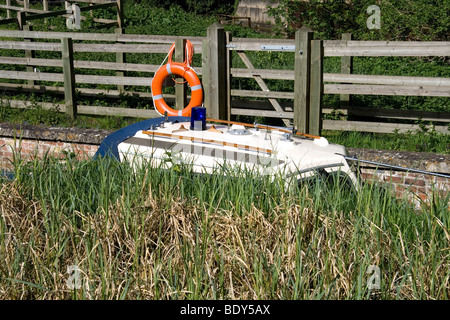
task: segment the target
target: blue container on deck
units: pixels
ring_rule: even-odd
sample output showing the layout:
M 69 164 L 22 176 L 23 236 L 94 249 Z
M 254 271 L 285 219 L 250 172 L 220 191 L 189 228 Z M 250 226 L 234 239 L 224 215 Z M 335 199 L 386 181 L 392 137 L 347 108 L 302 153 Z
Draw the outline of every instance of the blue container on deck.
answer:
M 206 109 L 207 108 L 198 106 L 199 107 L 193 107 L 191 110 L 190 130 L 200 131 L 205 130 L 206 130 Z

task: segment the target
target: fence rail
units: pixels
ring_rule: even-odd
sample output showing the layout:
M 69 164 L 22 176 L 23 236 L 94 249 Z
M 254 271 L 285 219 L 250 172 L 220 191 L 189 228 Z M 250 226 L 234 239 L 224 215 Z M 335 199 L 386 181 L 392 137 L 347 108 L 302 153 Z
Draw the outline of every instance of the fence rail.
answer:
M 132 91 L 127 93 L 134 96 L 138 95 L 151 104 L 151 93 L 148 92 L 151 85 L 152 76 L 144 74 L 154 73 L 159 69 L 160 64 L 131 63 L 123 62 L 125 57 L 117 56 L 116 62 L 79 60 L 73 58 L 74 53 L 115 53 L 119 55 L 129 53 L 145 55 L 152 53 L 166 55 L 172 45 L 180 37 L 158 36 L 126 35 L 120 33 L 110 34 L 63 32 L 36 32 L 32 31 L 0 30 L 0 37 L 6 40 L 0 41 L 0 49 L 17 51 L 23 50 L 27 53 L 25 57 L 9 56 L 4 55 L 0 56 L 0 63 L 9 70 L 11 65 L 26 66 L 28 71 L 5 70 L 1 67 L 0 78 L 11 80 L 26 80 L 28 83 L 0 83 L 0 88 L 4 90 L 18 90 L 34 92 L 52 92 L 66 95 L 66 104 L 56 106 L 62 111 L 69 113 L 70 105 L 74 105 L 74 116 L 78 113 L 84 114 L 133 116 L 138 117 L 147 116 L 156 116 L 157 112 L 153 110 L 127 110 L 123 108 L 109 108 L 82 106 L 78 106 L 74 98 L 68 99 L 67 92 L 77 91 L 82 95 L 91 96 L 101 94 L 107 97 L 118 97 L 125 92 L 124 87 L 139 86 L 144 87 L 144 92 L 136 92 Z M 67 84 L 67 71 L 64 62 L 64 55 L 70 56 L 74 75 L 73 88 L 64 88 Z M 61 58 L 34 58 L 37 51 L 61 52 Z M 116 75 L 101 75 L 83 74 L 90 70 L 98 70 L 115 71 Z M 202 38 L 197 37 L 192 40 L 196 52 L 201 54 L 203 49 Z M 39 68 L 44 69 L 48 67 L 59 68 L 51 72 L 41 72 Z M 102 89 L 101 85 L 108 85 L 117 86 L 117 90 L 111 89 Z M 13 107 L 31 105 L 23 102 L 11 103 Z M 70 49 L 64 49 L 64 42 L 68 38 L 71 43 Z M 166 98 L 172 102 L 175 98 L 175 94 L 166 94 Z M 92 84 L 91 88 L 79 87 L 84 84 Z M 137 72 L 137 75 L 129 76 L 127 72 Z M 201 67 L 196 72 L 201 75 Z M 97 43 L 84 43 L 84 41 L 95 42 Z
M 323 73 L 323 94 L 340 94 L 346 108 L 347 114 L 359 117 L 368 117 L 386 119 L 434 121 L 440 123 L 450 122 L 450 113 L 385 109 L 359 108 L 351 106 L 350 95 L 354 94 L 363 95 L 417 96 L 442 97 L 450 97 L 450 78 L 435 77 L 397 76 L 352 74 L 353 57 L 450 57 L 450 42 L 391 41 L 351 41 L 351 35 L 345 34 L 342 40 L 331 40 L 323 41 L 324 48 L 322 57 L 342 57 L 341 74 Z M 386 133 L 395 131 L 406 132 L 420 129 L 419 125 L 400 123 L 377 123 L 366 121 L 347 121 L 325 120 L 321 123 L 325 129 L 366 131 L 371 132 Z M 436 132 L 449 133 L 448 126 L 435 125 Z
M 5 24 L 10 24 L 12 23 L 17 24 L 19 30 L 23 30 L 28 21 L 60 16 L 65 17 L 69 17 L 70 15 L 67 10 L 69 7 L 69 1 L 60 1 L 60 4 L 65 4 L 65 10 L 59 10 L 55 11 L 49 10 L 49 0 L 42 0 L 42 9 L 30 8 L 30 1 L 28 0 L 21 1 L 23 6 L 21 7 L 11 5 L 11 0 L 6 0 L 6 4 L 0 4 L 0 9 L 6 9 L 7 17 L 4 19 L 0 20 L 0 25 Z M 93 22 L 102 24 L 98 27 L 105 27 L 116 26 L 121 29 L 123 25 L 123 0 L 71 0 L 70 3 L 84 3 L 88 5 L 78 7 L 80 12 L 91 11 L 91 12 L 98 9 L 112 8 L 116 8 L 117 12 L 117 20 L 107 19 L 93 18 Z M 11 18 L 13 10 L 16 16 Z M 81 19 L 85 19 L 83 16 Z
M 296 32 L 296 40 L 277 40 L 269 43 L 269 39 L 236 39 L 227 44 L 229 51 L 267 51 L 294 52 L 296 56 L 296 65 L 293 70 L 249 69 L 230 69 L 232 77 L 289 80 L 295 80 L 295 88 L 299 88 L 298 96 L 293 92 L 271 92 L 262 88 L 261 92 L 231 89 L 231 96 L 242 97 L 284 99 L 293 99 L 294 103 L 288 104 L 281 108 L 275 108 L 266 102 L 260 102 L 259 109 L 252 108 L 248 109 L 242 101 L 232 102 L 231 114 L 294 119 L 294 124 L 302 130 L 317 135 L 321 129 L 366 131 L 371 132 L 392 132 L 396 130 L 403 132 L 419 129 L 419 125 L 396 123 L 371 123 L 363 121 L 321 120 L 323 113 L 333 113 L 333 109 L 323 107 L 322 98 L 323 94 L 340 94 L 343 108 L 334 110 L 340 114 L 383 119 L 418 120 L 441 122 L 450 122 L 450 113 L 363 108 L 357 108 L 350 105 L 350 95 L 428 96 L 433 97 L 450 97 L 450 78 L 436 77 L 418 77 L 352 74 L 352 57 L 411 57 L 450 56 L 450 42 L 368 41 L 352 41 L 348 34 L 344 36 L 346 40 L 312 40 L 311 30 L 306 29 Z M 323 73 L 323 57 L 342 57 L 341 73 Z M 448 126 L 436 125 L 436 130 L 448 134 Z M 303 110 L 296 115 L 294 110 Z M 294 102 L 301 100 L 300 106 Z M 306 60 L 302 66 L 301 59 Z M 297 117 L 307 118 L 302 120 Z
M 287 126 L 295 125 L 299 131 L 318 135 L 322 129 L 385 132 L 416 130 L 419 126 L 412 124 L 341 120 L 323 120 L 323 115 L 335 112 L 345 116 L 370 117 L 378 119 L 435 121 L 441 123 L 450 123 L 450 112 L 409 111 L 355 107 L 350 104 L 350 95 L 389 95 L 450 97 L 450 78 L 438 77 L 417 77 L 352 74 L 352 56 L 378 57 L 383 56 L 450 56 L 450 42 L 413 42 L 353 41 L 347 34 L 345 40 L 313 40 L 312 31 L 305 29 L 298 30 L 295 39 L 256 39 L 234 38 L 218 24 L 213 24 L 208 30 L 206 37 L 190 37 L 195 53 L 202 55 L 202 64 L 194 67 L 202 82 L 206 106 L 210 117 L 226 119 L 236 115 L 260 116 L 282 119 Z M 159 69 L 160 64 L 131 63 L 126 61 L 125 55 L 130 53 L 143 55 L 152 53 L 167 54 L 171 45 L 176 42 L 179 51 L 183 38 L 173 36 L 153 36 L 124 34 L 120 31 L 115 33 L 47 32 L 23 30 L 0 30 L 0 50 L 26 51 L 24 56 L 0 54 L 0 64 L 9 67 L 0 69 L 0 79 L 14 80 L 0 83 L 0 89 L 66 94 L 75 89 L 80 95 L 93 96 L 100 94 L 106 97 L 118 97 L 125 93 L 143 98 L 151 104 L 150 88 L 153 74 Z M 290 52 L 294 54 L 294 64 L 291 69 L 283 70 L 256 68 L 249 57 L 248 51 Z M 70 110 L 70 104 L 74 105 L 75 113 L 119 115 L 157 115 L 154 110 L 115 110 L 120 108 L 78 106 L 76 100 L 66 98 L 66 105 L 57 107 L 63 111 Z M 116 61 L 93 61 L 71 58 L 72 66 L 65 65 L 63 56 L 87 52 L 116 53 Z M 323 73 L 323 62 L 325 57 L 342 57 L 341 73 Z M 182 109 L 186 97 L 186 87 L 176 84 L 176 93 L 164 95 L 167 100 L 178 102 L 174 109 Z M 285 80 L 294 82 L 294 90 L 290 92 L 271 91 L 267 80 Z M 232 87 L 231 80 L 236 78 L 253 79 L 260 90 L 246 90 Z M 336 94 L 341 96 L 342 104 L 340 108 L 334 109 L 323 105 L 323 94 Z M 38 58 L 34 54 L 39 51 L 61 52 L 61 59 Z M 73 70 L 73 88 L 63 88 L 62 83 L 67 86 L 67 73 Z M 86 70 L 105 70 L 116 75 L 90 75 Z M 70 52 L 64 52 L 62 39 L 71 39 Z M 448 125 L 435 125 L 437 131 L 448 133 Z M 128 91 L 130 86 L 144 87 L 144 92 Z M 246 67 L 237 68 L 232 66 L 233 57 Z M 11 70 L 11 65 L 27 67 L 26 71 Z M 59 68 L 54 72 L 39 72 L 39 68 Z M 23 102 L 14 102 L 13 107 L 30 105 Z M 116 86 L 105 90 L 104 85 Z

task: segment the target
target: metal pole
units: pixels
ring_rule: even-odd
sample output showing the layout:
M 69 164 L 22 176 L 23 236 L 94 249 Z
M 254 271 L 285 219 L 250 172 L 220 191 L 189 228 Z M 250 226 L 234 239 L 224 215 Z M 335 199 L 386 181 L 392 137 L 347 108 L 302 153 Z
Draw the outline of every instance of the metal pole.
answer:
M 355 161 L 359 162 L 371 164 L 381 166 L 387 167 L 404 171 L 431 175 L 450 179 L 450 175 L 427 171 L 416 169 L 409 168 L 393 165 L 376 162 L 367 160 L 363 160 L 356 158 L 343 155 L 342 156 L 347 160 Z

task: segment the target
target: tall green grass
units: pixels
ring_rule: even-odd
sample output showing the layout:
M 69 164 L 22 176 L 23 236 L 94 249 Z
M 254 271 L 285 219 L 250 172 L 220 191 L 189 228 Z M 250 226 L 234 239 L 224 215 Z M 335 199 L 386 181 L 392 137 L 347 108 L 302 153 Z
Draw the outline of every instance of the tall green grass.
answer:
M 223 176 L 220 170 L 212 175 L 194 175 L 188 166 L 176 166 L 167 170 L 147 166 L 134 170 L 128 164 L 102 158 L 93 161 L 57 160 L 50 157 L 25 164 L 18 156 L 15 180 L 2 179 L 0 190 L 0 292 L 1 299 L 449 299 L 449 197 L 435 197 L 430 206 L 425 206 L 419 211 L 408 201 L 394 199 L 388 191 L 375 184 L 365 184 L 360 192 L 351 191 L 338 184 L 326 188 L 319 182 L 312 186 L 287 189 L 282 178 L 257 177 L 249 171 L 237 172 L 232 178 Z M 379 268 L 379 289 L 368 289 L 371 265 Z M 80 269 L 80 289 L 69 287 L 74 276 L 67 268 L 74 265 Z

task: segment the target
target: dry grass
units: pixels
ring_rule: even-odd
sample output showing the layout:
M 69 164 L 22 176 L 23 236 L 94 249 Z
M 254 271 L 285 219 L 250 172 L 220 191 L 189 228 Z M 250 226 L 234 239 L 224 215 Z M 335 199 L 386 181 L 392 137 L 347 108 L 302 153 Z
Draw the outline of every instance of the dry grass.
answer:
M 79 209 L 68 210 L 68 197 L 43 198 L 38 191 L 43 185 L 30 186 L 30 180 L 3 181 L 0 192 L 1 226 L 0 249 L 0 299 L 398 299 L 449 299 L 449 257 L 448 212 L 440 212 L 439 206 L 417 214 L 403 202 L 399 203 L 385 195 L 377 194 L 371 185 L 362 195 L 317 194 L 314 190 L 303 189 L 294 194 L 273 194 L 263 200 L 244 203 L 230 201 L 225 194 L 211 196 L 214 201 L 193 192 L 196 185 L 187 186 L 187 178 L 168 176 L 159 179 L 174 182 L 166 186 L 146 171 L 142 184 L 131 191 L 126 187 L 127 181 L 117 186 L 118 194 L 111 193 L 107 206 L 99 204 L 94 211 Z M 380 267 L 380 289 L 371 290 L 367 288 L 369 265 Z M 76 264 L 80 270 L 81 288 L 70 290 L 75 275 L 66 268 Z M 259 192 L 269 194 L 270 185 Z M 210 192 L 214 186 L 209 185 L 205 192 Z

